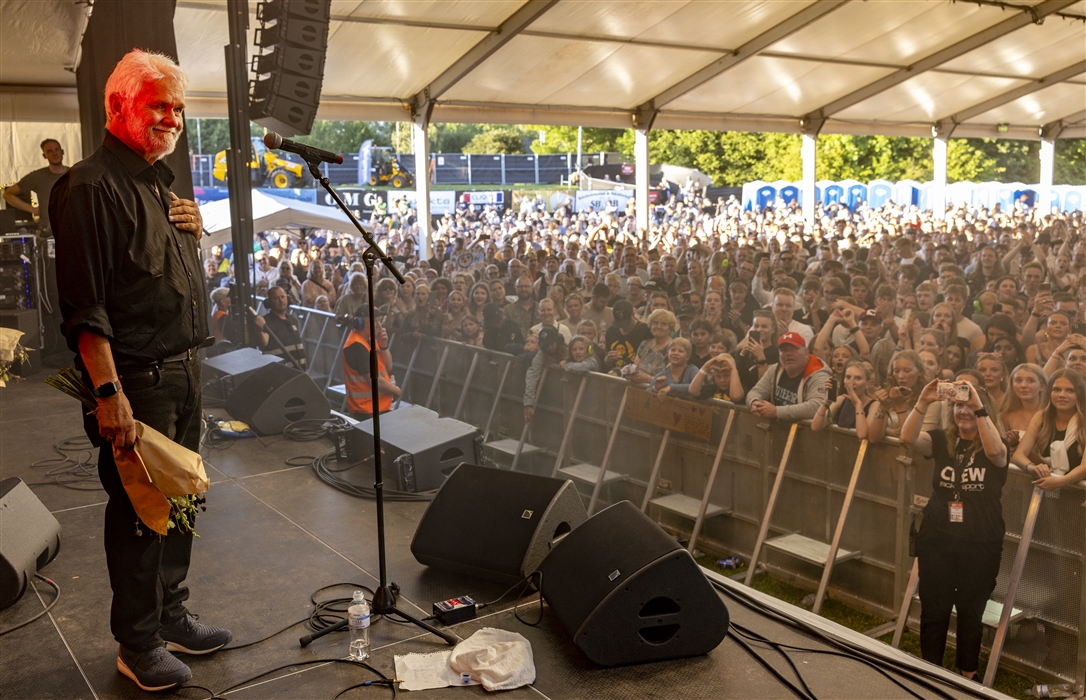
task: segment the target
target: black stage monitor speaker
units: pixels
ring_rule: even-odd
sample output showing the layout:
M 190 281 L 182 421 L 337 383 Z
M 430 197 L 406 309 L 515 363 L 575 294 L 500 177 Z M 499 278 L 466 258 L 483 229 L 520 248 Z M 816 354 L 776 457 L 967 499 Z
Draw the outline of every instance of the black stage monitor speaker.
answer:
M 239 385 L 254 372 L 268 365 L 284 363 L 281 358 L 263 353 L 255 348 L 242 348 L 204 359 L 202 363 L 202 380 L 205 386 L 204 394 L 210 398 L 227 399 Z
M 394 489 L 407 492 L 429 491 L 440 488 L 447 478 L 461 463 L 479 461 L 482 451 L 482 437 L 477 427 L 449 418 L 442 418 L 435 412 L 420 406 L 406 405 L 398 409 L 381 414 L 380 423 L 383 448 L 383 475 L 386 479 L 394 475 Z M 373 455 L 373 419 L 357 423 L 349 441 L 348 458 L 365 459 Z
M 516 583 L 532 572 L 562 538 L 586 521 L 587 514 L 573 482 L 479 466 L 465 463 L 456 469 L 432 501 L 419 524 L 411 545 L 412 554 L 422 564 L 510 584 Z
M 269 364 L 254 372 L 238 385 L 226 401 L 225 409 L 235 419 L 249 424 L 257 434 L 266 435 L 282 433 L 287 424 L 304 419 L 321 419 L 330 417 L 330 403 L 310 377 L 294 368 L 279 364 Z
M 0 609 L 9 607 L 22 597 L 33 575 L 55 558 L 60 548 L 60 524 L 21 479 L 13 477 L 0 481 Z
M 616 666 L 710 653 L 724 638 L 730 619 L 725 605 L 688 552 L 629 501 L 623 501 L 599 512 L 565 538 L 539 566 L 541 593 L 574 641 L 592 661 L 602 666 Z

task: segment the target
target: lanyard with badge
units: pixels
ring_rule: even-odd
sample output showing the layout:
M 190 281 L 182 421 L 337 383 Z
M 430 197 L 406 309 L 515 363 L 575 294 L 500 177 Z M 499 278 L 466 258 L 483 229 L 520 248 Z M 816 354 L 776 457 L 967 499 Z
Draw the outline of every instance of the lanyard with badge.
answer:
M 960 498 L 960 494 L 957 487 L 955 487 L 953 498 L 948 504 L 949 512 L 949 523 L 962 523 L 964 520 L 964 505 Z M 959 484 L 961 477 L 963 456 L 960 449 L 960 438 L 956 441 L 955 450 L 955 470 L 954 481 L 955 485 Z

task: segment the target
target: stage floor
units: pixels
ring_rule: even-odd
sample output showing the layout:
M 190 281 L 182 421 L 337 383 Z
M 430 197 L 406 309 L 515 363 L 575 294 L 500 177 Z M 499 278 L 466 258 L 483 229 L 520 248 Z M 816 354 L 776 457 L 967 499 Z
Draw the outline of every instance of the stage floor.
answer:
M 374 502 L 349 496 L 321 482 L 308 466 L 288 466 L 289 457 L 315 456 L 331 447 L 330 441 L 294 442 L 278 437 L 237 441 L 225 449 L 204 450 L 211 484 L 206 513 L 198 517 L 188 607 L 206 622 L 231 628 L 235 646 L 250 643 L 309 616 L 313 591 L 340 582 L 375 587 L 378 568 Z M 100 538 L 106 498 L 100 489 L 80 491 L 54 486 L 35 486 L 33 490 L 62 525 L 62 546 L 58 557 L 41 572 L 59 584 L 62 597 L 51 613 L 0 639 L 0 696 L 14 700 L 56 698 L 134 698 L 147 696 L 115 670 L 117 646 L 108 629 L 110 590 Z M 533 628 L 513 618 L 512 600 L 505 600 L 477 619 L 451 628 L 462 639 L 484 627 L 508 628 L 531 641 L 538 678 L 533 685 L 504 693 L 504 698 L 585 698 L 787 698 L 792 694 L 729 637 L 707 656 L 610 669 L 596 668 L 564 634 L 551 611 L 544 608 L 541 624 Z M 345 634 L 330 634 L 301 649 L 297 639 L 308 631 L 299 624 L 262 644 L 203 657 L 182 657 L 193 669 L 192 683 L 220 692 L 256 675 L 285 665 L 309 663 L 270 674 L 227 695 L 239 699 L 332 699 L 343 689 L 377 676 L 346 664 L 320 662 L 346 656 Z M 54 442 L 83 434 L 78 403 L 44 384 L 45 372 L 0 391 L 0 477 L 18 476 L 28 483 L 49 482 L 48 467 L 31 467 L 33 463 L 55 457 Z M 426 568 L 413 560 L 408 547 L 426 503 L 387 502 L 388 578 L 401 587 L 401 607 L 428 616 L 432 602 L 467 593 L 482 601 L 499 597 L 505 587 Z M 814 694 L 822 698 L 902 698 L 911 696 L 866 666 L 840 657 L 799 653 L 794 656 Z M 443 641 L 413 628 L 379 619 L 372 628 L 373 665 L 391 678 L 395 654 L 445 650 Z M 826 649 L 825 643 L 753 612 L 725 597 L 733 620 L 777 641 Z M 0 629 L 34 616 L 53 597 L 50 586 L 35 580 L 35 589 L 0 615 Z M 438 698 L 485 695 L 481 687 L 419 691 L 410 695 Z M 533 621 L 541 614 L 534 597 L 521 601 L 520 617 Z M 383 696 L 385 687 L 350 690 L 343 698 Z M 782 674 L 795 678 L 779 656 L 763 648 L 762 653 Z M 209 693 L 189 688 L 176 696 L 203 700 Z M 326 592 L 327 597 L 350 596 L 351 584 Z M 944 686 L 948 697 L 972 697 Z M 913 685 L 922 698 L 931 695 Z

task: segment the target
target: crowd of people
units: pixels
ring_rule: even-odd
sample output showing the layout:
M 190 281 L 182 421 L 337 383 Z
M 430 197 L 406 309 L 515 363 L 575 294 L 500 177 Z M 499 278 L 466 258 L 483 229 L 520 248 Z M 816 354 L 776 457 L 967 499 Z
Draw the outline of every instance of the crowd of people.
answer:
M 983 606 L 996 584 L 1004 533 L 999 495 L 1010 463 L 1030 472 L 1039 488 L 1051 492 L 1086 478 L 1086 325 L 1079 312 L 1086 299 L 1086 249 L 1081 212 L 1044 212 L 1021 205 L 1006 211 L 958 206 L 940 220 L 914 207 L 819 207 L 814 230 L 807 230 L 799 207 L 779 203 L 762 211 L 745 210 L 736 199 L 711 201 L 688 182 L 655 205 L 649 232 L 636 232 L 632 210 L 573 212 L 567 204 L 549 213 L 539 200 L 505 211 L 467 206 L 434 220 L 434 253 L 419 257 L 412 209 L 372 221 L 378 239 L 402 267 L 408 282 L 400 286 L 386 273 L 377 280 L 374 300 L 383 334 L 393 338 L 391 353 L 407 353 L 425 337 L 442 338 L 516 355 L 526 371 L 524 419 L 532 421 L 543 368 L 611 374 L 666 397 L 743 403 L 760 418 L 789 422 L 810 420 L 813 431 L 836 425 L 872 442 L 895 436 L 935 462 L 933 490 L 916 538 L 921 574 L 923 656 L 941 664 L 952 607 L 958 610 L 958 668 L 969 677 L 976 671 Z M 358 244 L 348 239 L 259 237 L 253 284 L 281 288 L 289 301 L 350 318 L 365 314 L 367 287 Z M 208 261 L 209 285 L 218 286 L 227 270 L 219 256 Z M 382 378 L 394 391 L 394 381 L 382 365 Z M 353 362 L 351 371 L 368 375 L 367 367 Z

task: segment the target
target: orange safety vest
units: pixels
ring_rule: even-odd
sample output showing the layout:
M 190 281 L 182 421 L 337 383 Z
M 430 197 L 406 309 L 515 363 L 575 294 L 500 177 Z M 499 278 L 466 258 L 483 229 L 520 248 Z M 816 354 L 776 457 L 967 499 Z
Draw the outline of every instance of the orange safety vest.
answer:
M 224 330 L 220 325 L 220 321 L 223 317 L 227 316 L 227 312 L 223 310 L 216 310 L 213 315 L 213 332 L 216 340 L 224 340 Z
M 363 374 L 349 366 L 344 355 L 343 360 L 343 372 L 348 408 L 351 413 L 358 413 L 373 414 L 368 366 Z M 362 344 L 367 350 L 371 350 L 370 344 L 359 331 L 353 330 L 348 335 L 344 344 L 344 349 L 356 343 Z M 378 373 L 380 378 L 390 381 L 390 376 L 382 356 L 379 351 L 377 355 Z M 379 395 L 379 406 L 381 413 L 391 409 L 392 401 L 392 395 Z

